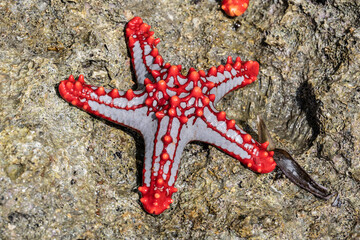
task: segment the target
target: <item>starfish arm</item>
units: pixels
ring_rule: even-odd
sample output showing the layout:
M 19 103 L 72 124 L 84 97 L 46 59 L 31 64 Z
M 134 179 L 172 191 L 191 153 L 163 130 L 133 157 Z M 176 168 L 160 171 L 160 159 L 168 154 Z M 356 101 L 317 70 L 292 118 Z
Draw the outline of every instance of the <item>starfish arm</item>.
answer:
M 208 107 L 204 108 L 204 114 L 196 123 L 198 131 L 196 132 L 197 140 L 203 141 L 213 145 L 225 152 L 231 156 L 237 159 L 243 164 L 252 170 L 259 173 L 267 173 L 273 171 L 276 165 L 273 158 L 273 152 L 266 151 L 267 144 L 261 144 L 257 142 L 248 134 L 236 125 L 234 120 L 230 120 L 225 116 L 224 112 L 218 112 L 211 103 Z
M 148 134 L 148 137 L 144 135 L 145 141 L 145 162 L 143 172 L 143 185 L 138 189 L 142 194 L 142 198 L 140 199 L 146 211 L 152 214 L 158 215 L 168 208 L 173 201 L 171 197 L 177 190 L 174 186 L 179 168 L 181 155 L 185 146 L 189 141 L 191 133 L 187 135 L 188 128 L 184 125 L 176 118 L 165 116 L 159 120 L 158 127 L 154 134 Z
M 256 80 L 259 70 L 259 64 L 255 61 L 250 61 L 242 62 L 239 57 L 238 57 L 234 63 L 229 55 L 227 60 L 227 64 L 225 66 L 221 65 L 217 67 L 213 67 L 208 70 L 206 76 L 201 79 L 205 82 L 212 82 L 214 86 L 208 92 L 208 94 L 214 94 L 215 96 L 214 105 L 224 96 L 228 93 L 235 90 L 239 88 L 245 87 L 246 85 L 250 84 Z
M 163 68 L 164 62 L 156 47 L 156 46 L 160 41 L 160 39 L 156 39 L 152 36 L 155 32 L 150 31 L 150 26 L 142 21 L 141 17 L 135 17 L 127 24 L 126 31 L 126 35 L 128 46 L 131 56 L 132 65 L 136 75 L 139 86 L 142 87 L 146 78 L 160 80 L 160 72 Z
M 84 78 L 81 74 L 76 82 L 72 74 L 68 79 L 61 81 L 59 85 L 59 93 L 65 100 L 83 110 L 94 115 L 121 125 L 127 126 L 139 131 L 146 129 L 146 125 L 152 121 L 151 117 L 147 113 L 147 108 L 144 103 L 147 96 L 146 91 L 132 91 L 131 89 L 125 92 L 114 89 L 110 90 L 102 87 L 95 87 L 84 83 Z

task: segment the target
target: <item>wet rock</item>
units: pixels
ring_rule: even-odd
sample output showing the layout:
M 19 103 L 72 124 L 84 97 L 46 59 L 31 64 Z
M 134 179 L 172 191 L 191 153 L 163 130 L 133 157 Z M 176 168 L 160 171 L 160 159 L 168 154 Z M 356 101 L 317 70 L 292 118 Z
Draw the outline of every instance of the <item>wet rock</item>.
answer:
M 21 164 L 11 164 L 5 168 L 5 171 L 7 175 L 11 180 L 15 180 L 22 175 L 25 170 L 25 166 Z
M 136 238 L 215 239 L 248 238 L 265 239 L 294 238 L 339 239 L 356 238 L 359 234 L 358 214 L 360 207 L 358 192 L 359 185 L 360 125 L 360 56 L 359 7 L 357 1 L 268 1 L 252 0 L 246 12 L 239 18 L 229 18 L 220 10 L 219 1 L 207 0 L 197 1 L 183 0 L 161 1 L 54 1 L 33 0 L 29 1 L 7 1 L 0 4 L 0 166 L 0 239 L 107 239 Z M 67 104 L 57 93 L 57 84 L 71 74 L 83 74 L 90 84 L 127 90 L 134 85 L 124 34 L 125 25 L 133 16 L 140 16 L 151 25 L 156 37 L 162 38 L 158 48 L 165 61 L 175 64 L 182 64 L 184 73 L 191 67 L 204 69 L 224 63 L 228 55 L 246 60 L 257 60 L 260 64 L 260 73 L 256 83 L 226 95 L 218 106 L 256 137 L 256 117 L 261 114 L 279 147 L 286 148 L 316 181 L 339 194 L 340 207 L 331 205 L 333 201 L 322 201 L 292 184 L 285 178 L 276 178 L 275 172 L 263 176 L 253 173 L 219 150 L 205 144 L 189 144 L 184 151 L 176 186 L 179 190 L 170 209 L 156 217 L 146 214 L 140 204 L 137 188 L 140 184 L 144 150 L 143 138 L 131 130 L 97 119 Z

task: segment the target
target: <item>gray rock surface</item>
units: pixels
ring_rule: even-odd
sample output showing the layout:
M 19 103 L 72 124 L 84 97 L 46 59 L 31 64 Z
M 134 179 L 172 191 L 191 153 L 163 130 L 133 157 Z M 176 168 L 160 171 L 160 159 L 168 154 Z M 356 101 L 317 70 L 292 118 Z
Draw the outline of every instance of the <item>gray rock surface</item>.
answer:
M 273 1 L 251 0 L 248 10 L 239 18 L 228 18 L 220 10 L 220 1 L 210 0 L 109 1 L 81 0 L 8 0 L 0 3 L 0 239 L 269 239 L 360 239 L 360 159 L 360 0 L 288 0 Z M 125 24 L 134 16 L 140 16 L 151 26 L 156 36 L 163 39 L 158 48 L 165 60 L 175 64 L 182 64 L 186 72 L 191 67 L 206 69 L 225 62 L 227 55 L 239 56 L 244 60 L 256 60 L 261 64 L 257 83 L 227 95 L 218 106 L 248 131 L 255 130 L 257 115 L 262 115 L 279 146 L 290 151 L 300 164 L 320 183 L 339 194 L 339 198 L 323 201 L 300 189 L 276 172 L 258 175 L 246 169 L 236 160 L 207 144 L 189 144 L 185 149 L 176 186 L 179 190 L 174 196 L 172 207 L 159 216 L 148 215 L 141 207 L 137 188 L 141 182 L 142 157 L 144 153 L 142 136 L 132 131 L 95 118 L 67 104 L 57 93 L 57 84 L 71 74 L 84 74 L 86 80 L 94 85 L 127 89 L 134 85 L 124 34 Z

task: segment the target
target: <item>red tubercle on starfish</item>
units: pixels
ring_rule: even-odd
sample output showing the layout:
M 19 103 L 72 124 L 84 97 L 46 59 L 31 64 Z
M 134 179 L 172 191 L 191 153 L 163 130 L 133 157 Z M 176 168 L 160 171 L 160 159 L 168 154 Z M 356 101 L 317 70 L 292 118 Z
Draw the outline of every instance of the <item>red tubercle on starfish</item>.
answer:
M 159 53 L 157 48 L 154 48 L 150 53 L 150 55 L 154 57 L 158 56 Z
M 129 101 L 133 99 L 135 95 L 132 89 L 130 89 L 126 92 L 125 96 Z
M 228 16 L 233 17 L 239 16 L 243 14 L 246 10 L 249 4 L 249 0 L 224 0 L 222 1 L 222 5 L 221 7 Z
M 164 62 L 163 58 L 161 57 L 163 56 L 158 55 L 155 57 L 154 64 L 158 64 L 159 66 L 163 66 Z
M 112 98 L 114 99 L 115 98 L 119 98 L 120 96 L 118 89 L 112 89 L 109 93 L 108 95 Z
M 230 129 L 234 127 L 236 123 L 235 120 L 231 119 L 233 120 L 229 120 L 227 123 L 228 130 L 229 129 Z
M 99 87 L 99 88 L 95 90 L 95 92 L 98 96 L 102 96 L 106 94 L 104 87 Z
M 171 135 L 165 135 L 163 138 L 164 143 L 168 144 L 172 142 L 173 141 Z
M 181 101 L 179 97 L 175 95 L 176 96 L 172 96 L 170 99 L 170 103 L 171 107 L 176 107 L 180 105 Z
M 218 122 L 219 121 L 225 121 L 226 117 L 226 113 L 224 111 L 220 111 L 217 115 Z
M 250 134 L 247 134 L 243 136 L 244 141 L 246 142 L 250 142 L 252 138 Z
M 191 71 L 189 71 L 189 73 L 187 77 L 190 81 L 192 81 L 196 84 L 200 77 L 200 75 L 197 71 L 193 70 Z
M 208 76 L 216 76 L 217 74 L 217 68 L 215 67 L 211 67 L 208 72 Z
M 169 160 L 169 154 L 167 152 L 163 152 L 161 155 L 161 161 L 165 161 Z

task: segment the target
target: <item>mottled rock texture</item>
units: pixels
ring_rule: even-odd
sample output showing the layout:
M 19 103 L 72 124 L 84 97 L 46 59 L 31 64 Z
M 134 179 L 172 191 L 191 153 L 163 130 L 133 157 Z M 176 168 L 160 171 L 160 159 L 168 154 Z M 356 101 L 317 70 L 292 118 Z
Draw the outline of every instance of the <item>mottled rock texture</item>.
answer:
M 220 9 L 220 1 L 210 0 L 108 1 L 82 0 L 10 0 L 0 2 L 0 239 L 173 239 L 360 239 L 360 159 L 360 2 L 355 0 L 252 0 L 245 14 L 237 18 L 228 18 Z M 228 55 L 239 56 L 244 60 L 257 60 L 260 64 L 259 80 L 250 86 L 231 93 L 222 100 L 218 108 L 226 111 L 237 123 L 256 136 L 256 115 L 262 115 L 279 146 L 290 151 L 300 164 L 320 183 L 339 194 L 338 200 L 321 201 L 291 183 L 278 172 L 262 175 L 258 175 L 244 168 L 234 159 L 206 144 L 189 144 L 185 150 L 176 186 L 180 191 L 173 196 L 175 201 L 171 208 L 159 216 L 148 215 L 141 207 L 137 188 L 140 184 L 144 150 L 141 136 L 130 130 L 95 118 L 67 104 L 57 93 L 57 83 L 71 74 L 83 74 L 90 84 L 123 89 L 135 87 L 124 37 L 124 26 L 134 16 L 141 16 L 162 40 L 158 48 L 166 61 L 182 65 L 186 72 L 191 66 L 201 70 L 223 63 Z

